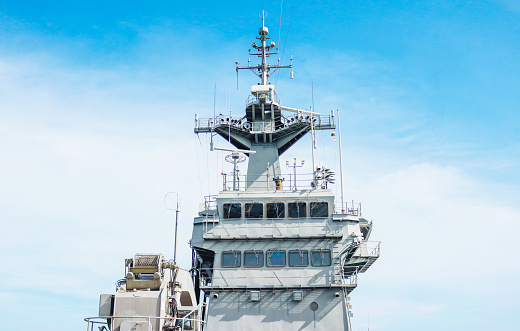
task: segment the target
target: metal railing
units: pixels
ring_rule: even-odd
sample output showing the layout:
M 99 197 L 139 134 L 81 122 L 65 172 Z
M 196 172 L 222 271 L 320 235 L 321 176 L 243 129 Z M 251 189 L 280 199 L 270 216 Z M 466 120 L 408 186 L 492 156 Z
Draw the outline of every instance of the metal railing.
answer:
M 380 253 L 380 247 L 381 241 L 365 241 L 365 246 L 359 245 L 355 251 L 352 255 L 352 257 L 379 257 Z
M 275 181 L 272 174 L 266 173 L 259 176 L 251 175 L 256 180 L 249 180 L 247 175 L 238 174 L 234 175 L 231 171 L 231 173 L 222 173 L 222 187 L 223 191 L 230 191 L 261 190 L 266 190 L 269 186 L 269 184 Z M 313 181 L 314 173 L 303 173 L 294 175 L 294 173 L 283 173 L 277 176 L 277 180 L 281 180 L 280 190 L 290 191 L 297 190 L 320 189 L 327 189 L 328 187 L 327 183 L 321 179 L 316 179 L 317 185 L 313 188 Z M 252 183 L 256 183 L 255 187 L 249 187 Z M 233 181 L 233 176 L 235 176 L 235 181 Z M 233 187 L 233 182 L 235 182 L 235 187 Z
M 199 312 L 199 317 L 206 303 L 202 302 L 183 317 L 169 317 L 147 316 L 106 316 L 88 317 L 83 320 L 87 322 L 87 331 L 94 331 L 93 329 L 95 325 L 99 325 L 101 331 L 103 326 L 109 327 L 110 330 L 114 330 L 114 321 L 118 319 L 139 320 L 147 322 L 148 327 L 148 331 L 153 331 L 152 323 L 157 321 L 160 323 L 164 321 L 161 326 L 161 331 L 164 325 L 171 328 L 178 327 L 174 330 L 184 331 L 190 330 L 201 331 L 205 323 L 202 317 L 200 318 L 187 318 L 190 316 L 195 314 L 195 312 Z M 193 322 L 193 326 L 186 327 L 186 323 L 187 321 Z
M 217 209 L 217 203 L 216 199 L 217 195 L 210 195 L 208 196 L 204 196 L 204 206 L 205 210 L 212 210 Z
M 375 244 L 375 246 L 371 246 L 370 248 L 367 244 L 367 249 L 368 250 L 370 251 L 369 255 L 374 256 L 380 257 L 380 247 L 381 241 L 369 241 L 366 243 Z
M 361 203 L 357 203 L 353 201 L 349 201 L 351 202 L 344 202 L 342 205 L 341 202 L 335 202 L 335 211 L 334 209 L 335 214 L 340 215 L 345 215 L 362 216 L 362 214 Z
M 215 117 L 207 118 L 195 118 L 195 132 L 208 132 L 213 131 L 218 126 L 225 126 L 231 128 L 235 128 L 248 131 L 269 133 L 275 131 L 275 120 L 271 119 L 260 121 L 248 122 L 246 116 L 239 116 L 241 117 L 220 114 Z M 316 130 L 327 128 L 334 128 L 334 123 L 332 117 L 329 115 L 304 115 L 297 113 L 290 116 L 280 115 L 280 120 L 277 124 L 281 123 L 282 127 L 287 127 L 294 124 L 311 123 L 312 118 L 313 123 Z
M 334 285 L 357 286 L 357 272 L 351 275 L 346 276 L 339 270 L 335 270 L 334 266 L 324 267 L 292 267 L 286 266 L 284 267 L 256 268 L 252 267 L 248 268 L 214 268 L 211 279 L 205 279 L 207 289 L 248 288 L 267 288 L 271 289 L 274 287 L 291 288 L 314 287 L 328 287 Z M 341 284 L 337 284 L 335 280 L 338 276 L 342 279 Z
M 265 93 L 260 92 L 253 94 L 249 95 L 246 101 L 246 107 L 255 102 L 260 101 L 261 97 L 259 96 L 264 96 L 263 100 L 261 101 L 269 101 L 274 102 L 279 104 L 280 103 L 279 99 L 275 90 L 274 89 L 269 91 L 269 93 Z

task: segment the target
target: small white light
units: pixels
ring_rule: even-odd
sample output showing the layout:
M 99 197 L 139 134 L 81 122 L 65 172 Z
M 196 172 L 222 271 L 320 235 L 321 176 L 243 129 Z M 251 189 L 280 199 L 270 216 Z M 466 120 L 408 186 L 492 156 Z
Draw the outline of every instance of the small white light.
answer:
M 260 300 L 260 292 L 258 291 L 251 291 L 250 294 L 250 300 L 254 302 L 259 302 Z
M 296 301 L 302 301 L 303 297 L 303 292 L 301 291 L 293 291 L 293 300 Z

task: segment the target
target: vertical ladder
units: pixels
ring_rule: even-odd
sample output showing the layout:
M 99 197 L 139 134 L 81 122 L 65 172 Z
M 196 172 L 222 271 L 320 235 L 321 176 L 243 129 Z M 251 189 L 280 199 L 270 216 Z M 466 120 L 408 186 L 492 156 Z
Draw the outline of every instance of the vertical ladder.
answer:
M 336 244 L 333 248 L 332 254 L 333 258 L 333 267 L 334 283 L 340 285 L 342 284 L 342 272 L 343 274 L 342 267 L 341 258 L 342 252 L 340 249 L 340 244 Z

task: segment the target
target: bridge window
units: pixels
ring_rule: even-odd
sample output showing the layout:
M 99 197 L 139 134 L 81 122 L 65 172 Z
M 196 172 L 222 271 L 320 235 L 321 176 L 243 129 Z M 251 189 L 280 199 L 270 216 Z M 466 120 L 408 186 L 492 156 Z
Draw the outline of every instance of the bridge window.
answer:
M 268 250 L 267 253 L 267 266 L 272 267 L 278 267 L 285 266 L 286 262 L 286 252 L 282 250 Z
M 245 251 L 244 254 L 244 266 L 247 267 L 262 267 L 263 265 L 263 251 L 257 250 L 251 250 L 249 251 Z
M 246 203 L 245 206 L 245 218 L 263 218 L 263 204 L 261 203 Z
M 237 219 L 241 218 L 242 208 L 241 204 L 239 203 L 226 203 L 224 204 L 223 205 L 223 218 L 226 219 Z
M 315 266 L 330 266 L 331 264 L 331 254 L 330 250 L 326 249 L 319 249 L 311 251 L 312 265 Z
M 302 218 L 307 216 L 306 211 L 306 203 L 304 202 L 290 202 L 292 203 L 288 203 L 288 217 L 291 218 Z
M 329 216 L 328 203 L 329 202 L 311 202 L 310 205 L 310 217 L 327 217 Z
M 284 218 L 285 216 L 285 204 L 282 202 L 275 202 L 273 203 L 267 203 L 266 206 L 266 217 L 269 218 Z
M 239 251 L 224 251 L 222 254 L 222 259 L 221 263 L 222 267 L 240 267 L 241 261 L 241 252 Z
M 306 250 L 293 250 L 289 251 L 289 266 L 294 267 L 304 266 L 308 266 L 308 251 Z

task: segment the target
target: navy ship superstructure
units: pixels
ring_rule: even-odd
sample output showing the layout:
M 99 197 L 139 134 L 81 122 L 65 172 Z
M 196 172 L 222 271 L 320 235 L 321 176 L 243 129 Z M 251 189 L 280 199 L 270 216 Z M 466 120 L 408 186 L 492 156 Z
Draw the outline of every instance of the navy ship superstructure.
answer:
M 276 96 L 275 87 L 267 82 L 272 69 L 290 68 L 292 73 L 292 65 L 268 65 L 267 59 L 275 45 L 268 42 L 268 30 L 263 24 L 259 31 L 259 45 L 252 43 L 261 62 L 258 66 L 240 67 L 237 62 L 237 69 L 252 69 L 261 79 L 261 84 L 252 86 L 244 117 L 221 116 L 205 119 L 196 118 L 195 133 L 217 133 L 237 148 L 222 149 L 232 151 L 227 160 L 235 164 L 235 171 L 231 174 L 232 180 L 225 180 L 223 190 L 216 196 L 206 198 L 194 223 L 191 245 L 193 249 L 193 266 L 196 288 L 202 292 L 207 304 L 206 330 L 350 330 L 350 306 L 348 294 L 356 287 L 358 274 L 364 272 L 379 257 L 379 244 L 366 245 L 373 225 L 363 218 L 359 206 L 341 206 L 336 213 L 335 195 L 329 188 L 331 170 L 320 167 L 315 169 L 305 188 L 300 188 L 302 180 L 298 180 L 295 174 L 288 183 L 280 168 L 279 157 L 308 132 L 335 128 L 334 115 L 324 116 L 314 112 L 281 106 Z M 242 177 L 236 171 L 236 161 L 249 157 L 247 175 Z
M 352 330 L 349 294 L 356 288 L 358 275 L 366 271 L 379 256 L 379 243 L 368 243 L 373 223 L 362 218 L 360 204 L 350 204 L 338 203 L 329 186 L 334 183 L 332 170 L 315 166 L 313 157 L 311 174 L 307 177 L 295 171 L 300 166 L 294 161 L 292 174 L 282 174 L 279 157 L 310 131 L 314 138 L 315 130 L 335 130 L 334 113 L 322 116 L 313 109 L 305 110 L 282 106 L 277 97 L 274 85 L 269 83 L 269 76 L 278 69 L 289 68 L 292 76 L 292 56 L 290 65 L 270 65 L 267 61 L 270 55 L 277 54 L 274 43 L 270 42 L 262 14 L 262 25 L 252 55 L 260 57 L 261 63 L 254 66 L 236 66 L 236 70 L 249 69 L 260 77 L 260 84 L 252 86 L 243 117 L 219 116 L 203 119 L 196 115 L 194 132 L 212 134 L 211 150 L 229 151 L 226 160 L 234 165 L 231 175 L 223 174 L 223 188 L 218 195 L 205 197 L 194 220 L 191 241 L 192 265 L 190 270 L 183 270 L 172 260 L 166 260 L 162 254 L 138 254 L 125 261 L 125 277 L 117 282 L 115 294 L 100 295 L 99 316 L 86 318 L 88 331 L 93 331 L 95 325 L 101 331 L 170 331 L 193 330 L 201 331 L 292 330 Z M 213 147 L 213 137 L 216 133 L 232 144 L 232 148 Z M 247 175 L 241 176 L 237 166 L 248 159 Z

